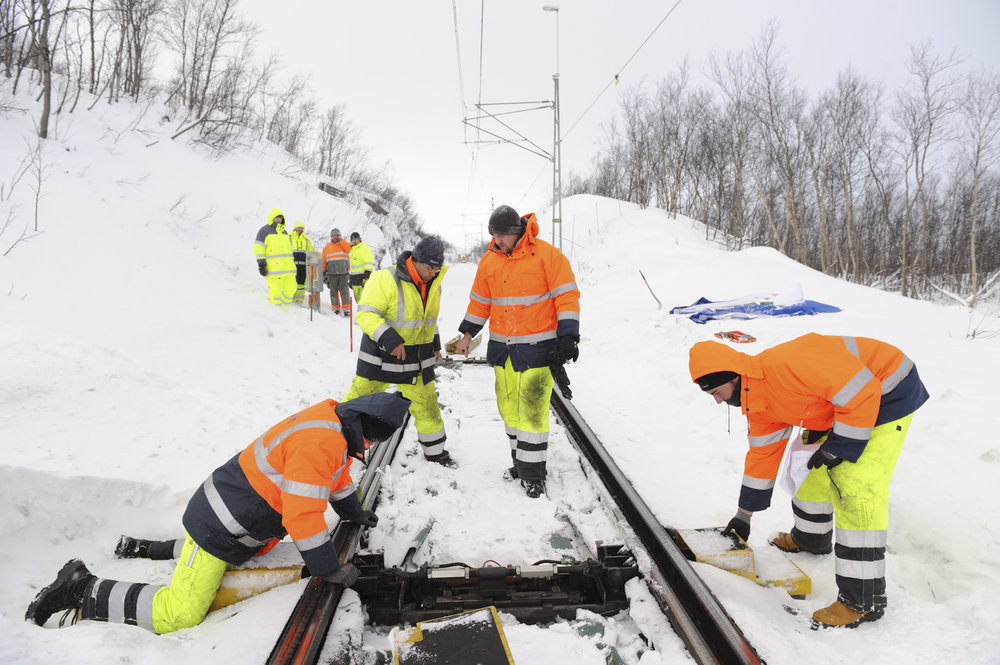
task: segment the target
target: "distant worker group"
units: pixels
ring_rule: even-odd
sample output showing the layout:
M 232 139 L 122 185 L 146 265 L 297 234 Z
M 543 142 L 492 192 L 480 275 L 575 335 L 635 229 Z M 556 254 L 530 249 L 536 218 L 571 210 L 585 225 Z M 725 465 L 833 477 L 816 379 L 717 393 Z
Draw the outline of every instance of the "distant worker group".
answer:
M 268 222 L 258 231 L 254 244 L 254 252 L 260 274 L 267 279 L 269 299 L 272 304 L 285 308 L 293 303 L 304 304 L 309 281 L 308 254 L 316 252 L 312 239 L 306 235 L 304 221 L 296 221 L 290 234 L 286 232 L 287 223 L 283 211 L 273 207 L 268 214 Z M 318 270 L 330 293 L 331 307 L 336 315 L 351 316 L 353 295 L 354 302 L 360 302 L 363 289 L 375 268 L 374 251 L 362 241 L 360 233 L 352 232 L 350 241 L 344 240 L 339 228 L 331 228 L 330 241 L 318 255 Z M 310 294 L 310 307 L 314 303 Z

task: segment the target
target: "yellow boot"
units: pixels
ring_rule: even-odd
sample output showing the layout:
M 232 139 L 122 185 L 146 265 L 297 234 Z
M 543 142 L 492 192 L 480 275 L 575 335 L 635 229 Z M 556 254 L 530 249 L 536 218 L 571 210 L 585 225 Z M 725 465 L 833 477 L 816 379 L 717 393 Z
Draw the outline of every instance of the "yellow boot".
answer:
M 823 628 L 840 627 L 853 628 L 863 623 L 879 620 L 883 615 L 885 610 L 878 609 L 867 612 L 855 610 L 838 600 L 829 606 L 814 612 L 812 619 L 813 628 Z

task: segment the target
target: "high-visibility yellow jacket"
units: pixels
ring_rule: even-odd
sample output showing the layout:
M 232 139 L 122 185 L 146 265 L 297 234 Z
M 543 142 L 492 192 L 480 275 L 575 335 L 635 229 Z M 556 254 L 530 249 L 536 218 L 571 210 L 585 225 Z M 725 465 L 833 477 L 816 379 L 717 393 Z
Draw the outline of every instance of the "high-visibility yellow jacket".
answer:
M 712 372 L 731 371 L 741 375 L 740 409 L 749 419 L 749 444 L 739 505 L 746 510 L 760 510 L 768 506 L 785 447 L 796 426 L 819 432 L 830 430 L 823 450 L 850 462 L 856 462 L 863 452 L 875 426 L 896 420 L 912 413 L 929 398 L 912 361 L 899 348 L 871 338 L 824 335 L 810 333 L 751 356 L 714 341 L 697 343 L 690 350 L 690 373 L 693 380 Z
M 268 223 L 258 231 L 254 244 L 254 253 L 257 260 L 266 259 L 267 277 L 272 277 L 287 274 L 295 275 L 296 271 L 292 253 L 291 240 L 285 231 L 284 222 L 277 222 L 275 218 L 279 216 L 285 217 L 279 208 L 272 208 L 268 215 Z
M 305 251 L 315 251 L 314 246 L 310 238 L 303 233 L 294 231 L 289 235 L 291 243 L 294 261 L 298 265 L 305 265 Z
M 480 260 L 465 317 L 459 327 L 460 332 L 476 335 L 488 320 L 491 328 L 486 358 L 491 365 L 503 365 L 509 355 L 514 371 L 549 365 L 548 353 L 557 348 L 557 338 L 566 335 L 579 339 L 579 292 L 569 260 L 554 246 L 537 237 L 539 228 L 534 213 L 524 216 L 525 232 L 509 257 L 494 242 Z
M 422 376 L 425 383 L 433 382 L 436 359 L 435 352 L 440 351 L 441 346 L 437 323 L 441 299 L 440 286 L 448 269 L 445 265 L 429 284 L 421 284 L 412 263 L 410 250 L 400 255 L 394 268 L 375 271 L 365 286 L 358 309 L 357 322 L 364 334 L 360 347 L 357 374 L 363 378 L 392 383 L 413 383 L 417 376 Z M 405 344 L 405 359 L 399 360 L 389 353 L 401 343 Z
M 350 281 L 351 285 L 360 285 L 364 284 L 364 280 L 374 271 L 374 258 L 372 249 L 362 241 L 357 244 L 352 246 L 350 253 Z

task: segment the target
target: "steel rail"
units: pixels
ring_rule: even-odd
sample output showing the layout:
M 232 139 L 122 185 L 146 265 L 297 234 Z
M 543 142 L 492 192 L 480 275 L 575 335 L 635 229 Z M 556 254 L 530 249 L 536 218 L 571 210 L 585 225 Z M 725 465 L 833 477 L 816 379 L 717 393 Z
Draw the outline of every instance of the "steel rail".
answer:
M 699 664 L 752 665 L 762 663 L 759 657 L 711 591 L 691 566 L 669 534 L 632 485 L 572 403 L 553 390 L 551 402 L 553 410 L 566 429 L 572 443 L 593 469 L 651 559 L 654 569 L 651 573 L 654 595 L 693 657 Z
M 343 586 L 329 583 L 320 578 L 312 577 L 304 590 L 266 662 L 269 665 L 313 665 L 318 661 L 326 636 L 340 600 Z M 404 423 L 390 439 L 374 447 L 359 486 L 361 502 L 364 509 L 371 509 L 378 495 L 384 469 L 392 462 L 410 418 L 408 412 Z M 332 541 L 342 561 L 347 561 L 354 557 L 360 543 L 361 528 L 353 523 L 342 521 L 333 530 Z

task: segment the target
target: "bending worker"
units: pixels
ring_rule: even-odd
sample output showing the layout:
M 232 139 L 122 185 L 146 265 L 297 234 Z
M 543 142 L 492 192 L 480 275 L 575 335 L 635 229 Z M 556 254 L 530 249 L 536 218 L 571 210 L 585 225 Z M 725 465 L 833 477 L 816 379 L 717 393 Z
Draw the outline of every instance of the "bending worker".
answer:
M 296 292 L 296 268 L 293 259 L 291 243 L 288 235 L 285 231 L 285 219 L 281 210 L 273 207 L 268 214 L 268 223 L 258 231 L 254 244 L 254 251 L 260 274 L 267 278 L 270 302 L 281 307 L 289 307 Z
M 488 229 L 494 239 L 479 263 L 466 314 L 458 329 L 463 335 L 455 350 L 467 356 L 471 340 L 489 320 L 491 327 L 486 359 L 494 367 L 498 409 L 504 421 L 514 463 L 506 475 L 519 480 L 527 495 L 535 499 L 545 492 L 546 463 L 549 432 L 549 407 L 554 380 L 549 366 L 555 353 L 559 364 L 578 359 L 579 323 L 579 292 L 569 260 L 555 247 L 537 237 L 539 228 L 534 213 L 521 217 L 511 206 L 502 205 L 491 213 Z
M 160 634 L 194 626 L 204 619 L 229 565 L 239 566 L 286 535 L 291 536 L 311 575 L 345 586 L 355 583 L 360 571 L 351 563 L 340 563 L 323 514 L 329 502 L 341 519 L 372 527 L 379 521 L 371 511 L 363 510 L 350 474 L 352 457 L 363 461 L 367 446 L 387 439 L 403 424 L 410 401 L 397 395 L 384 393 L 360 398 L 346 404 L 327 399 L 283 420 L 212 473 L 191 498 L 183 516 L 185 538 L 170 586 L 123 582 L 95 577 L 79 559 L 70 560 L 59 572 L 54 582 L 37 594 L 24 618 L 42 626 L 55 612 L 68 611 L 74 624 L 78 619 L 134 624 Z
M 752 513 L 768 507 L 783 453 L 795 426 L 803 426 L 802 441 L 809 458 L 792 501 L 794 526 L 790 533 L 780 533 L 770 543 L 787 552 L 830 553 L 836 541 L 835 566 L 838 600 L 812 614 L 815 627 L 852 627 L 882 618 L 886 606 L 885 553 L 888 522 L 889 483 L 914 413 L 929 397 L 913 362 L 895 346 L 870 338 L 808 334 L 751 356 L 714 341 L 699 342 L 690 349 L 690 374 L 693 380 L 717 402 L 737 406 L 748 418 L 750 444 L 736 513 L 725 530 L 748 540 Z
M 410 410 L 426 460 L 452 468 L 456 465 L 445 448 L 446 435 L 435 386 L 435 366 L 440 357 L 441 343 L 437 325 L 441 296 L 440 289 L 447 267 L 443 265 L 444 255 L 443 243 L 436 236 L 427 236 L 419 241 L 413 250 L 401 253 L 394 268 L 381 270 L 374 273 L 365 288 L 358 308 L 357 323 L 364 334 L 360 345 L 356 376 L 344 401 L 348 403 L 359 396 L 383 391 L 391 384 L 396 384 L 401 394 L 411 400 Z

